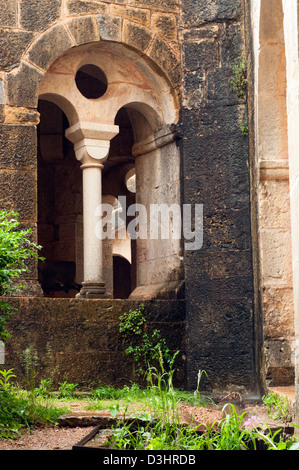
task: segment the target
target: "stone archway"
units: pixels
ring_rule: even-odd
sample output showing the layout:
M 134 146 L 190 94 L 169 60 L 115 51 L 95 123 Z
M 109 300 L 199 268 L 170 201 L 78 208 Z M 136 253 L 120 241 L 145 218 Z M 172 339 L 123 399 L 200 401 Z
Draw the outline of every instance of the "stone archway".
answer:
M 135 165 L 137 182 L 136 201 L 144 206 L 149 216 L 151 204 L 163 203 L 180 204 L 180 173 L 179 152 L 175 143 L 176 133 L 173 123 L 177 118 L 177 110 L 173 92 L 164 78 L 157 75 L 140 54 L 123 46 L 100 41 L 99 43 L 73 48 L 55 61 L 46 74 L 40 88 L 40 99 L 54 103 L 62 109 L 67 117 L 70 126 L 64 134 L 74 145 L 76 159 L 80 162 L 83 175 L 83 202 L 84 278 L 79 296 L 97 298 L 107 295 L 103 272 L 103 251 L 102 236 L 98 237 L 97 228 L 103 214 L 97 212 L 102 203 L 102 189 L 104 166 L 111 166 L 111 144 L 120 132 L 120 127 L 114 122 L 121 109 L 126 111 L 132 130 L 132 141 L 129 159 Z M 183 280 L 181 240 L 153 240 L 137 239 L 137 277 L 134 298 L 157 295 L 157 290 L 165 290 L 165 284 L 172 285 Z M 92 79 L 96 79 L 95 68 L 106 78 L 107 82 L 105 91 L 96 98 L 85 96 L 84 91 L 79 89 L 77 80 L 78 74 L 84 68 L 85 73 L 93 68 Z M 117 168 L 112 169 L 116 176 L 125 162 L 120 155 Z

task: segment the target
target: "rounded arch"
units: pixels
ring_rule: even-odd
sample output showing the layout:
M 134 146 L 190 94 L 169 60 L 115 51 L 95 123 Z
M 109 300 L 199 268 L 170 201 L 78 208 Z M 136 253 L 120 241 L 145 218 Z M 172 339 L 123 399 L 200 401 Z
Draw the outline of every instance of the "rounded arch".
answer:
M 57 106 L 63 111 L 67 118 L 70 126 L 78 121 L 79 118 L 76 109 L 71 102 L 62 95 L 61 95 L 57 93 L 41 93 L 39 96 L 39 100 L 43 100 L 51 102 Z
M 164 123 L 170 125 L 178 121 L 179 111 L 174 91 L 165 78 L 151 68 L 146 59 L 122 44 L 116 44 L 100 41 L 100 42 L 73 48 L 69 50 L 55 61 L 45 75 L 39 90 L 39 96 L 45 96 L 58 95 L 64 98 L 63 104 L 72 118 L 73 114 L 70 106 L 66 104 L 71 102 L 77 113 L 76 119 L 80 121 L 103 123 L 113 125 L 118 111 L 124 107 L 133 114 L 138 112 L 140 116 L 144 116 L 153 132 L 158 131 Z M 107 78 L 107 89 L 104 95 L 96 99 L 89 99 L 82 95 L 76 86 L 75 79 L 78 70 L 83 64 L 93 64 L 101 69 Z
M 164 90 L 162 94 L 165 95 L 165 89 L 169 88 L 176 107 L 179 108 L 179 95 L 181 70 L 176 55 L 166 42 L 157 34 L 142 26 L 126 19 L 126 27 L 123 27 L 123 17 L 108 15 L 89 15 L 71 18 L 50 27 L 35 38 L 23 55 L 19 67 L 8 74 L 7 82 L 9 103 L 20 106 L 37 107 L 40 92 L 39 92 L 44 76 L 57 59 L 71 51 L 89 46 L 100 46 L 104 49 L 107 48 L 120 56 L 125 56 L 132 60 L 143 74 L 147 75 L 153 83 L 154 88 Z M 138 33 L 147 38 L 147 41 L 138 41 Z M 8 92 L 10 89 L 14 90 L 20 88 L 19 93 Z M 26 94 L 21 92 L 26 85 Z M 162 86 L 158 87 L 158 81 Z
M 129 102 L 122 105 L 120 109 L 124 108 L 127 110 L 132 126 L 134 134 L 135 142 L 142 140 L 162 128 L 163 124 L 164 124 L 162 119 L 157 110 L 148 104 L 141 102 Z

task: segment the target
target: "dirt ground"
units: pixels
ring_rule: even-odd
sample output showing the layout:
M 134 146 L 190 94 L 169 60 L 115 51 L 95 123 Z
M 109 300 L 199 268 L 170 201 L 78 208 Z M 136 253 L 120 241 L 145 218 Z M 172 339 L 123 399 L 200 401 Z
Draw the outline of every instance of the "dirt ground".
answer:
M 0 451 L 11 450 L 71 450 L 73 446 L 77 444 L 94 429 L 99 419 L 104 418 L 112 419 L 109 410 L 93 411 L 86 411 L 87 402 L 81 401 L 75 401 L 69 405 L 70 413 L 59 421 L 61 425 L 35 429 L 25 432 L 18 440 L 8 440 L 0 439 Z M 216 409 L 203 407 L 181 406 L 180 411 L 180 422 L 183 422 L 196 425 L 203 423 L 208 424 L 212 424 L 223 417 L 221 407 Z M 265 407 L 257 404 L 252 404 L 238 409 L 240 414 L 246 411 L 246 417 L 255 416 L 261 423 L 265 423 L 269 426 L 276 429 L 280 426 L 284 426 L 284 423 L 272 422 L 267 415 Z

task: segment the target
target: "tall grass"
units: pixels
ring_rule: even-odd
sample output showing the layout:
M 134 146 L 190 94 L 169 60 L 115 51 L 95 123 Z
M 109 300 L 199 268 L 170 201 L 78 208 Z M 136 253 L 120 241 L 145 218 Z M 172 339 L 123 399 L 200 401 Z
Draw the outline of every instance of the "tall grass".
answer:
M 109 448 L 144 450 L 256 450 L 260 449 L 275 450 L 297 449 L 299 447 L 295 437 L 285 441 L 279 430 L 273 433 L 269 428 L 266 432 L 262 432 L 258 423 L 252 427 L 246 427 L 247 413 L 239 414 L 233 404 L 228 404 L 223 407 L 223 419 L 216 421 L 211 425 L 203 423 L 199 426 L 188 426 L 180 422 L 179 409 L 180 402 L 173 386 L 173 379 L 174 371 L 173 367 L 174 357 L 169 369 L 165 370 L 162 357 L 160 355 L 159 368 L 151 367 L 147 372 L 150 412 L 144 417 L 144 421 L 127 422 L 121 419 L 114 430 L 113 436 L 107 444 Z M 202 405 L 202 401 L 199 397 L 199 383 L 194 396 L 198 403 Z M 198 376 L 200 381 L 202 372 Z
M 24 429 L 29 429 L 33 427 L 50 425 L 55 423 L 60 415 L 66 412 L 66 408 L 59 408 L 50 403 L 45 404 L 33 394 L 24 390 L 20 391 L 15 388 L 9 390 L 7 389 L 0 388 L 0 438 L 7 438 L 14 439 L 20 436 L 20 432 Z

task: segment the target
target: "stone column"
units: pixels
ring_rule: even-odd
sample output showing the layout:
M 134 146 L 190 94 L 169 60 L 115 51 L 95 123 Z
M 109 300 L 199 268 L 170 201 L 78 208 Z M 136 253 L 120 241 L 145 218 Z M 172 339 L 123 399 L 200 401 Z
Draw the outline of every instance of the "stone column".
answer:
M 102 240 L 96 234 L 96 227 L 101 217 L 96 216 L 96 211 L 102 202 L 102 172 L 103 164 L 108 156 L 110 145 L 110 140 L 117 134 L 119 130 L 118 126 L 99 124 L 87 122 L 79 122 L 66 130 L 66 136 L 74 145 L 76 157 L 81 163 L 81 168 L 83 172 L 83 225 L 84 279 L 81 290 L 77 297 L 82 298 L 101 298 L 106 296 L 106 286 L 103 280 L 102 251 Z

